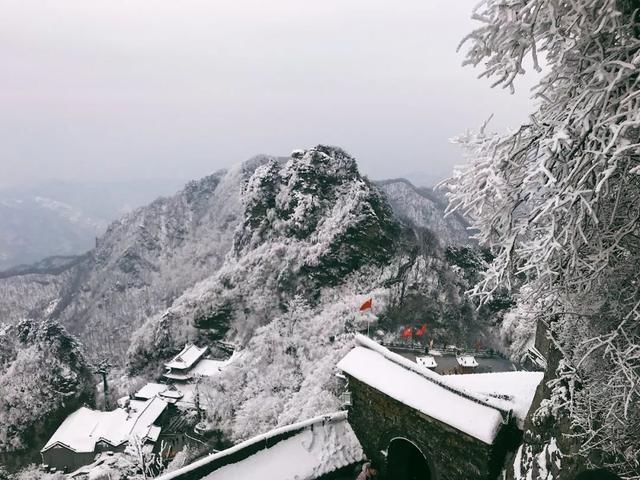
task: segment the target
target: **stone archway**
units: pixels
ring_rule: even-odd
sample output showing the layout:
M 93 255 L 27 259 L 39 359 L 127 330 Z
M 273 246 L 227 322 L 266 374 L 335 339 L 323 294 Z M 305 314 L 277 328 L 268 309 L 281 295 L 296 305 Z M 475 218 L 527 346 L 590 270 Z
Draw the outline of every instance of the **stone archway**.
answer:
M 387 452 L 387 459 L 386 478 L 390 480 L 436 480 L 425 456 L 415 444 L 407 439 L 398 437 L 399 438 L 393 438 L 389 444 Z

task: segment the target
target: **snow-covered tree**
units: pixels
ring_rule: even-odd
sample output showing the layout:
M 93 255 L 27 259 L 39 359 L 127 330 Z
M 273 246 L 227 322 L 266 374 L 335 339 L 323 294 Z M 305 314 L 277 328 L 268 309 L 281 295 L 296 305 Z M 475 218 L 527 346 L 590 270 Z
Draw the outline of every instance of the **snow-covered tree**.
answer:
M 345 294 L 343 298 L 314 309 L 302 297 L 296 297 L 289 303 L 287 311 L 257 330 L 247 346 L 222 374 L 203 382 L 200 389 L 208 420 L 214 428 L 222 430 L 226 437 L 236 441 L 243 440 L 278 426 L 290 424 L 303 419 L 338 410 L 341 406 L 338 398 L 340 391 L 335 375 L 335 364 L 353 347 L 353 328 L 366 328 L 366 317 L 358 312 L 356 306 L 361 303 L 361 296 Z
M 0 451 L 10 451 L 32 447 L 45 440 L 69 413 L 93 398 L 93 377 L 78 343 L 55 321 L 40 322 L 25 320 L 17 325 L 3 330 L 0 334 L 0 407 Z
M 563 356 L 563 375 L 572 379 L 557 386 L 574 385 L 563 398 L 563 415 L 568 415 L 582 456 L 589 462 L 601 463 L 636 480 L 640 474 L 640 175 L 640 3 L 636 0 L 485 0 L 474 11 L 474 18 L 483 24 L 465 38 L 466 64 L 484 67 L 481 77 L 494 77 L 496 84 L 513 90 L 518 76 L 525 73 L 524 65 L 529 57 L 534 68 L 540 70 L 538 58 L 544 58 L 546 73 L 533 93 L 539 104 L 527 124 L 504 136 L 483 131 L 459 138 L 470 160 L 466 168 L 457 171 L 451 185 L 451 210 L 464 213 L 478 230 L 478 239 L 497 254 L 475 293 L 486 300 L 502 288 L 524 283 L 530 293 L 529 305 L 545 305 L 534 314 L 549 325 L 552 339 Z

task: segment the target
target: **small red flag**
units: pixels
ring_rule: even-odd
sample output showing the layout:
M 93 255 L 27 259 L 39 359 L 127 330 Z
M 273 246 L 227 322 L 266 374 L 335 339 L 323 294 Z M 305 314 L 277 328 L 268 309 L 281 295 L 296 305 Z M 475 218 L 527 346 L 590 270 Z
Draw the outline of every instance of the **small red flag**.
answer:
M 423 326 L 416 330 L 416 331 L 415 335 L 419 337 L 423 336 L 426 332 L 427 330 L 427 326 L 425 323 Z
M 410 327 L 405 327 L 401 333 L 401 336 L 405 338 L 409 338 L 413 336 L 413 329 Z
M 362 304 L 359 309 L 361 312 L 372 308 L 372 298 L 370 298 Z

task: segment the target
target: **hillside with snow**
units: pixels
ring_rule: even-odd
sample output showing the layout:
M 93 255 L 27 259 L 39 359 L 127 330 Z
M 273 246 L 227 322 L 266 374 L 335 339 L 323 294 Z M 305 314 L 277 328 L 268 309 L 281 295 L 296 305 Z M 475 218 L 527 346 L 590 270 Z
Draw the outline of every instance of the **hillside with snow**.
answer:
M 430 188 L 422 187 L 416 187 L 406 180 L 401 178 L 392 180 L 380 181 L 379 185 L 393 209 L 396 216 L 407 221 L 416 226 L 426 228 L 437 233 L 438 239 L 443 246 L 455 244 L 470 244 L 469 234 L 467 230 L 469 224 L 458 213 L 445 218 L 445 213 L 447 201 L 444 195 Z
M 400 325 L 427 322 L 432 336 L 442 342 L 470 343 L 488 329 L 463 293 L 468 286 L 462 269 L 453 264 L 437 234 L 409 222 L 395 214 L 384 192 L 359 174 L 355 160 L 339 148 L 318 146 L 283 161 L 273 159 L 257 168 L 242 191 L 243 214 L 230 252 L 220 270 L 184 293 L 168 309 L 153 316 L 135 333 L 128 355 L 129 372 L 139 374 L 177 351 L 187 340 L 205 343 L 222 339 L 235 343 L 242 350 L 238 360 L 211 383 L 202 386 L 212 425 L 233 441 L 244 439 L 268 429 L 339 408 L 337 385 L 333 375 L 335 363 L 352 346 L 353 333 L 367 328 L 367 323 L 395 334 Z M 363 315 L 357 309 L 366 298 L 374 298 L 374 311 Z
M 193 286 L 215 274 L 228 255 L 231 259 L 224 269 L 236 268 L 253 269 L 248 254 L 261 256 L 264 261 L 273 262 L 285 252 L 295 252 L 270 285 L 257 283 L 259 288 L 271 288 L 281 300 L 264 301 L 265 318 L 269 318 L 273 302 L 278 307 L 299 290 L 313 291 L 316 296 L 322 287 L 345 281 L 344 277 L 365 264 L 369 267 L 390 262 L 392 250 L 406 240 L 407 229 L 402 235 L 390 234 L 386 245 L 366 245 L 381 226 L 374 224 L 360 228 L 357 223 L 360 212 L 349 210 L 357 204 L 341 204 L 341 200 L 355 202 L 367 195 L 378 204 L 376 214 L 384 211 L 382 225 L 396 230 L 400 224 L 415 225 L 424 244 L 442 248 L 451 241 L 464 241 L 464 226 L 456 219 L 443 219 L 443 204 L 430 200 L 403 180 L 387 182 L 379 188 L 360 177 L 354 160 L 342 153 L 342 171 L 321 171 L 312 166 L 305 171 L 290 167 L 301 163 L 299 159 L 259 156 L 232 168 L 190 183 L 175 196 L 160 199 L 128 214 L 111 224 L 92 250 L 82 257 L 49 261 L 3 273 L 0 277 L 0 311 L 4 323 L 12 324 L 23 318 L 56 319 L 81 340 L 94 355 L 122 360 L 134 331 L 156 314 L 162 314 Z M 427 260 L 432 270 L 447 270 L 441 255 Z M 269 178 L 288 161 L 291 171 L 280 174 L 289 178 Z M 330 191 L 320 182 L 337 181 L 339 176 L 340 186 Z M 248 339 L 254 325 L 239 328 Z M 415 245 L 404 253 L 414 258 Z M 356 251 L 362 242 L 363 257 Z M 277 208 L 270 210 L 264 209 L 266 203 Z M 268 193 L 276 186 L 283 191 Z M 404 274 L 408 274 L 407 265 L 402 265 Z M 259 166 L 262 173 L 252 176 Z
M 220 266 L 231 245 L 240 214 L 240 189 L 254 168 L 266 159 L 256 158 L 228 171 L 222 171 L 189 184 L 175 196 L 156 200 L 148 206 L 137 209 L 111 224 L 104 235 L 98 239 L 96 247 L 79 260 L 58 268 L 33 267 L 6 273 L 0 277 L 0 310 L 6 323 L 14 323 L 25 317 L 40 319 L 50 318 L 59 320 L 96 355 L 120 360 L 127 349 L 129 336 L 149 316 L 166 307 L 189 286 L 210 275 Z

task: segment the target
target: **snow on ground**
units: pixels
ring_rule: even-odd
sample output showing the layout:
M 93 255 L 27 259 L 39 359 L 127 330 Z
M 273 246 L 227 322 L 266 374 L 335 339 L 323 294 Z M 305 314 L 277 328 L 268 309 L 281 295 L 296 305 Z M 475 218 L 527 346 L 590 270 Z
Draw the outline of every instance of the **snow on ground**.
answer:
M 214 376 L 220 373 L 225 366 L 226 368 L 228 361 L 217 360 L 207 359 L 201 359 L 190 372 L 197 377 L 209 377 Z
M 544 376 L 544 372 L 504 372 L 458 375 L 445 376 L 445 381 L 450 385 L 487 396 L 488 402 L 506 410 L 512 410 L 520 429 L 523 429 L 524 420 L 532 403 L 537 388 Z
M 441 376 L 398 356 L 397 363 L 374 349 L 357 346 L 339 362 L 337 367 L 344 372 L 408 406 L 488 444 L 492 444 L 503 422 L 502 412 L 490 406 L 482 404 L 455 391 L 441 381 Z M 387 353 L 389 357 L 395 355 L 377 345 Z M 359 343 L 364 342 L 359 338 Z
M 135 393 L 135 397 L 141 399 L 147 400 L 152 398 L 156 396 L 160 393 L 166 390 L 168 386 L 165 384 L 158 383 L 154 383 L 150 382 L 145 385 L 139 390 Z

